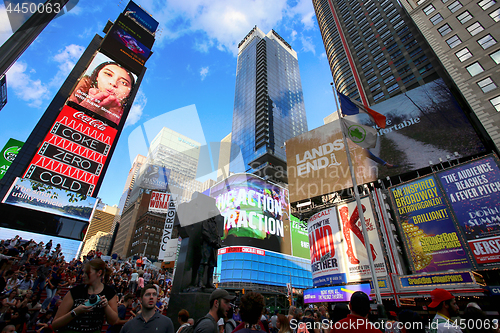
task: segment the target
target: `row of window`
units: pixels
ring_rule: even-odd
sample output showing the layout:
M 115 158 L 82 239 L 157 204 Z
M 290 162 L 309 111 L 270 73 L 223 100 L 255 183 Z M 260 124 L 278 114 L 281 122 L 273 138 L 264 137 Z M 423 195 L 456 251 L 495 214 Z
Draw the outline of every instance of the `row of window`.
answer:
M 484 49 L 486 49 L 497 43 L 497 42 L 490 34 L 487 35 L 477 40 L 478 44 Z M 457 36 L 459 35 L 453 35 L 453 36 L 446 40 L 446 43 L 450 46 L 448 47 L 453 48 L 457 46 L 462 43 L 462 40 Z
M 484 10 L 486 10 L 496 4 L 496 0 L 482 0 L 478 2 L 478 6 L 479 6 Z M 454 2 L 447 6 L 451 13 L 454 13 L 463 7 L 463 6 L 459 0 L 454 1 Z M 425 7 L 422 9 L 425 15 L 429 15 L 435 11 L 436 9 L 433 4 L 429 4 L 429 5 Z

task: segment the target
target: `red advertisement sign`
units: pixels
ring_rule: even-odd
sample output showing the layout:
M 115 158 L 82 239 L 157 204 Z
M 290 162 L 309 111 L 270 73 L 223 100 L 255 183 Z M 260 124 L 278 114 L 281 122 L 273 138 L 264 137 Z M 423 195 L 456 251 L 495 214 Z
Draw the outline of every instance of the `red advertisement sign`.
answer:
M 91 195 L 101 175 L 101 171 L 113 142 L 118 131 L 102 121 L 93 118 L 68 106 L 64 106 L 50 131 L 45 138 L 23 177 L 32 179 L 49 185 L 87 195 Z
M 494 237 L 468 241 L 468 243 L 473 253 L 478 264 L 482 264 L 497 263 L 500 261 L 500 236 Z
M 255 254 L 263 256 L 265 256 L 265 251 L 261 249 L 251 247 L 235 246 L 233 247 L 227 247 L 219 249 L 218 252 L 219 255 L 229 253 L 248 253 Z
M 151 197 L 148 210 L 153 212 L 162 213 L 167 213 L 169 205 L 171 194 L 153 191 L 151 195 Z

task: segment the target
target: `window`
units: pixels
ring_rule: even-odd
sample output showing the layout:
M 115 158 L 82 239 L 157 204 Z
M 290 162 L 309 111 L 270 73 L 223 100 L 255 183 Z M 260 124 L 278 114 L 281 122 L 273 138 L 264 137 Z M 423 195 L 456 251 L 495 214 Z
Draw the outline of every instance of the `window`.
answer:
M 380 73 L 381 76 L 383 76 L 390 72 L 391 71 L 391 67 L 388 67 L 386 68 L 382 71 Z
M 379 100 L 380 99 L 385 95 L 383 94 L 385 93 L 381 92 L 379 93 L 373 97 L 375 101 Z M 497 111 L 499 111 L 500 110 L 500 106 L 499 104 Z M 499 99 L 498 103 L 500 104 L 500 97 L 499 95 Z
M 493 105 L 496 110 L 500 112 L 500 96 L 498 96 L 492 99 L 490 99 L 491 104 Z
M 489 15 L 495 22 L 499 22 L 500 20 L 500 9 L 498 9 L 496 10 L 489 14 Z
M 398 74 L 401 75 L 402 75 L 407 72 L 411 70 L 411 69 L 409 65 L 406 65 L 406 66 L 398 70 Z
M 443 19 L 442 15 L 438 13 L 439 14 L 437 14 L 430 18 L 431 23 L 434 25 L 435 25 L 442 21 Z
M 496 44 L 496 40 L 489 34 L 484 37 L 480 39 L 477 41 L 481 46 L 484 49 L 486 49 L 491 46 L 495 44 Z
M 397 67 L 402 64 L 406 62 L 406 60 L 404 57 L 398 60 L 399 61 L 394 62 L 394 66 Z
M 423 51 L 422 50 L 419 46 L 418 48 L 409 53 L 410 57 L 412 57 L 412 58 L 419 53 Z
M 373 92 L 379 89 L 380 88 L 380 84 L 376 84 L 375 86 L 371 87 L 370 88 L 371 92 Z
M 447 24 L 446 24 L 442 26 L 437 29 L 437 31 L 441 34 L 439 35 L 444 36 L 446 35 L 452 31 L 451 27 Z
M 415 75 L 413 74 L 411 74 L 407 76 L 402 79 L 403 83 L 405 84 L 413 80 L 414 78 L 415 80 Z
M 497 51 L 491 54 L 490 55 L 490 56 L 492 59 L 496 64 L 500 64 L 500 50 L 497 50 Z
M 398 83 L 396 83 L 391 86 L 387 88 L 387 89 L 389 93 L 399 88 L 399 87 Z
M 419 69 L 419 73 L 422 74 L 430 70 L 431 68 L 432 70 L 432 64 L 428 64 L 423 67 Z
M 484 29 L 480 23 L 478 22 L 476 22 L 467 28 L 467 29 L 472 36 L 473 36 L 484 30 Z
M 484 10 L 488 9 L 489 8 L 494 5 L 495 5 L 496 1 L 497 0 L 483 0 L 479 2 L 478 1 L 478 5 Z
M 450 6 L 449 4 L 448 8 L 452 13 L 453 13 L 459 10 L 459 9 L 463 7 L 463 5 L 458 1 L 453 2 Z
M 467 47 L 463 49 L 455 53 L 455 54 L 461 63 L 462 62 L 472 57 L 473 56 Z
M 392 76 L 390 76 L 385 79 L 384 80 L 384 84 L 388 85 L 386 84 L 392 81 L 393 79 L 394 81 L 394 76 L 390 75 Z
M 469 72 L 471 76 L 474 76 L 484 71 L 484 70 L 480 64 L 478 63 L 480 62 L 476 62 L 466 67 L 467 71 Z
M 457 16 L 457 21 L 458 19 L 460 23 L 463 24 L 467 22 L 473 18 L 471 14 L 467 11 L 466 11 L 461 14 Z
M 431 4 L 429 5 L 424 8 L 423 9 L 423 13 L 424 11 L 425 15 L 429 15 L 430 14 L 434 11 L 435 11 L 435 7 Z
M 497 87 L 496 85 L 490 77 L 488 77 L 478 82 L 477 83 L 483 92 L 484 93 L 486 93 L 496 88 Z
M 368 84 L 370 84 L 377 80 L 377 76 L 374 76 L 369 79 L 368 78 L 368 82 L 367 80 Z
M 461 44 L 462 41 L 460 39 L 457 35 L 455 35 L 453 36 L 447 40 L 446 41 L 450 48 L 453 48 L 460 44 Z

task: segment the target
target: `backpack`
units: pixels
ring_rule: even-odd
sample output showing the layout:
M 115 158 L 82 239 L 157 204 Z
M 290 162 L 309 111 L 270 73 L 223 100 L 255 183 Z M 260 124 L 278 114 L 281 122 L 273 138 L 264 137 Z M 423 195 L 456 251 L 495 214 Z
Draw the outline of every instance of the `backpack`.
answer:
M 192 325 L 184 327 L 180 333 L 194 333 L 195 329 L 201 321 L 205 320 L 206 319 L 210 320 L 214 323 L 215 331 L 213 332 L 219 332 L 219 329 L 217 324 L 211 317 L 211 315 L 209 318 L 208 314 L 196 321 L 194 325 Z

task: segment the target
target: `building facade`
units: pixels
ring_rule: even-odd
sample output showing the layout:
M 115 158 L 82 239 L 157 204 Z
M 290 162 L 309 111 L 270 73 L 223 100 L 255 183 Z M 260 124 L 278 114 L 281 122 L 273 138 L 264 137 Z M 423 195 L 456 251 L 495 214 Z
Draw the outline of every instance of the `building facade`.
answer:
M 316 15 L 321 32 L 335 87 L 340 92 L 367 105 L 371 105 L 432 81 L 440 77 L 443 71 L 433 55 L 429 47 L 413 22 L 397 0 L 370 0 L 362 2 L 355 0 L 313 0 Z
M 232 142 L 230 171 L 256 173 L 262 177 L 286 181 L 286 157 L 284 143 L 287 139 L 308 131 L 297 54 L 286 41 L 273 30 L 265 35 L 258 27 L 254 27 L 239 44 L 236 78 L 235 97 L 232 128 Z M 241 149 L 245 170 L 238 170 L 233 157 L 240 153 Z
M 471 1 L 463 0 L 447 1 L 435 0 L 419 1 L 405 0 L 401 2 L 430 45 L 447 72 L 454 82 L 464 98 L 483 126 L 496 146 L 497 151 L 500 146 L 500 91 L 497 87 L 500 83 L 500 27 L 500 3 L 494 0 L 477 0 Z

